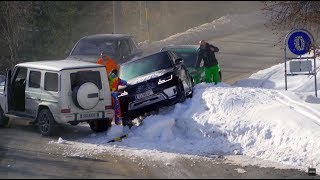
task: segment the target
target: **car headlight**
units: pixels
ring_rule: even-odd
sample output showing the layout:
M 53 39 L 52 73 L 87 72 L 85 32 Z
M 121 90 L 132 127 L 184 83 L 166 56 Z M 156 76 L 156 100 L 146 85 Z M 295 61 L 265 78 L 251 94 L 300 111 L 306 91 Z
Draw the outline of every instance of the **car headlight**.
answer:
M 124 91 L 119 95 L 117 96 L 120 97 L 128 95 L 128 92 Z
M 170 76 L 160 79 L 159 78 L 158 85 L 159 85 L 169 81 L 172 80 L 173 76 L 171 74 Z

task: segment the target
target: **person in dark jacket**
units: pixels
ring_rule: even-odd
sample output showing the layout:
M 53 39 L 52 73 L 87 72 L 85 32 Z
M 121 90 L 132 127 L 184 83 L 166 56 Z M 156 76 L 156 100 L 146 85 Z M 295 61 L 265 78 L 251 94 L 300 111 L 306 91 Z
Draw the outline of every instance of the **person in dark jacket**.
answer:
M 199 41 L 200 47 L 198 51 L 198 57 L 196 63 L 196 67 L 197 69 L 200 65 L 200 63 L 203 59 L 204 63 L 205 79 L 206 84 L 207 83 L 215 82 L 216 85 L 219 81 L 220 83 L 219 69 L 219 65 L 217 60 L 215 56 L 215 52 L 219 52 L 219 49 L 203 40 Z

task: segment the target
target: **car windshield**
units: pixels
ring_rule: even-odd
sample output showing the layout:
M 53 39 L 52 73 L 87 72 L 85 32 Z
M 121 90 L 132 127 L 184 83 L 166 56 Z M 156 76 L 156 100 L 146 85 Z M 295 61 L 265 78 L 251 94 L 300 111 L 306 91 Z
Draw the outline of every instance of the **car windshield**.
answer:
M 124 64 L 123 63 L 120 67 L 120 78 L 128 81 L 129 80 L 152 72 L 173 67 L 172 63 L 168 56 L 166 52 L 159 52 L 161 53 L 154 54 L 134 61 Z
M 104 52 L 110 56 L 115 56 L 117 40 L 99 39 L 81 39 L 74 49 L 71 55 L 82 55 L 86 56 L 95 55 L 100 55 L 101 52 Z
M 195 67 L 196 62 L 197 58 L 197 51 L 196 49 L 186 48 L 182 48 L 178 49 L 171 49 L 172 51 L 176 53 L 176 55 L 184 60 L 184 64 L 188 67 Z

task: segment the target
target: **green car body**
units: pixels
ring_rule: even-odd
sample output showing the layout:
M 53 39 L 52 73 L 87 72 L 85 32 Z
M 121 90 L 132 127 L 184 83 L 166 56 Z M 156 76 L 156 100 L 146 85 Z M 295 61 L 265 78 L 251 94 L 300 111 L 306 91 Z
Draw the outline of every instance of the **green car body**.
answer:
M 203 62 L 200 63 L 200 67 L 197 68 L 195 67 L 198 53 L 199 45 L 170 45 L 161 49 L 161 51 L 168 50 L 170 50 L 176 53 L 177 55 L 178 56 L 184 60 L 184 64 L 186 65 L 189 72 L 193 79 L 195 85 L 196 84 L 197 84 L 204 81 L 205 71 L 204 72 Z M 220 82 L 221 80 L 221 75 L 220 66 L 219 68 Z

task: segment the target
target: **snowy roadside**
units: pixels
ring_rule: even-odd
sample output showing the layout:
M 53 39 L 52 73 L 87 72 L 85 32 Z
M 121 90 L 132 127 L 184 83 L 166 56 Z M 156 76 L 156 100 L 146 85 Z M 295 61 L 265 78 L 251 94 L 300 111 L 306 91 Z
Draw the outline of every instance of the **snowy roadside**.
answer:
M 320 165 L 319 141 L 320 135 L 320 99 L 314 96 L 314 80 L 312 76 L 294 76 L 288 78 L 288 91 L 284 91 L 284 67 L 282 63 L 251 75 L 248 79 L 240 80 L 231 86 L 222 82 L 217 85 L 201 83 L 195 86 L 193 98 L 164 109 L 157 115 L 152 115 L 145 118 L 143 126 L 135 127 L 131 129 L 114 126 L 107 133 L 94 134 L 76 141 L 71 141 L 59 139 L 56 143 L 64 149 L 64 155 L 73 156 L 92 156 L 106 152 L 111 152 L 133 158 L 140 157 L 146 159 L 150 158 L 169 163 L 178 156 L 207 157 L 223 155 L 230 162 L 245 165 L 257 165 L 262 167 L 295 168 L 305 171 L 310 165 L 319 169 Z M 199 39 L 210 39 L 216 35 L 220 35 L 226 28 L 230 32 L 251 27 L 263 22 L 260 17 L 253 14 L 238 16 L 228 16 L 189 30 L 184 33 L 177 34 L 161 41 L 153 42 L 149 47 L 155 49 L 168 44 L 192 43 Z M 129 137 L 120 142 L 110 143 L 106 142 L 127 132 Z M 320 65 L 319 58 L 316 65 Z
M 163 47 L 172 44 L 198 44 L 199 40 L 203 39 L 208 40 L 214 39 L 214 38 L 223 36 L 255 27 L 256 26 L 263 25 L 267 20 L 264 12 L 260 11 L 256 11 L 248 14 L 230 15 L 224 16 L 209 23 L 204 24 L 190 29 L 184 32 L 178 33 L 159 41 L 149 42 L 148 41 L 140 42 L 139 45 L 147 53 L 155 51 L 159 51 Z

